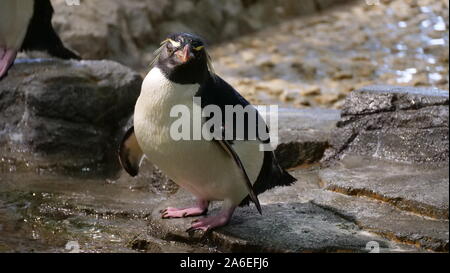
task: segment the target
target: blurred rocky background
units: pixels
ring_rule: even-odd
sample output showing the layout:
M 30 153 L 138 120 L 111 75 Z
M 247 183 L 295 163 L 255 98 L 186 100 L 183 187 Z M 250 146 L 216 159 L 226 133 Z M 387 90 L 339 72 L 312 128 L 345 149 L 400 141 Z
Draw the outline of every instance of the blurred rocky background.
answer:
M 55 10 L 53 24 L 65 44 L 83 56 L 83 61 L 61 61 L 37 52 L 21 53 L 7 77 L 0 82 L 0 252 L 315 252 L 448 252 L 449 154 L 448 124 L 449 110 L 448 36 L 449 20 L 449 5 L 447 0 L 272 0 L 94 0 L 79 0 L 80 5 L 67 5 L 66 0 L 51 0 Z M 205 235 L 184 233 L 192 219 L 160 220 L 159 210 L 166 206 L 186 206 L 193 202 L 192 196 L 179 188 L 146 159 L 139 175 L 133 178 L 121 170 L 116 157 L 118 143 L 129 124 L 142 79 L 149 70 L 154 51 L 169 33 L 187 31 L 202 35 L 208 42 L 216 71 L 254 104 L 279 104 L 279 144 L 275 152 L 280 161 L 299 181 L 293 186 L 273 189 L 260 196 L 264 216 L 258 215 L 253 205 L 238 209 L 230 225 Z M 211 209 L 213 214 L 218 207 L 215 203 Z
M 80 1 L 80 6 L 67 6 L 64 0 L 54 0 L 55 15 L 54 24 L 65 43 L 88 59 L 111 59 L 133 68 L 145 75 L 153 56 L 153 52 L 167 35 L 174 32 L 189 31 L 202 35 L 211 45 L 210 51 L 217 71 L 254 103 L 264 104 L 282 101 L 283 105 L 299 107 L 325 107 L 340 108 L 346 95 L 351 91 L 370 84 L 389 84 L 413 86 L 430 86 L 449 91 L 448 54 L 449 50 L 448 33 L 449 3 L 444 0 L 395 0 L 391 1 L 375 0 L 301 0 L 256 1 L 248 0 L 183 0 L 179 1 L 163 0 L 136 0 L 124 1 L 116 0 Z

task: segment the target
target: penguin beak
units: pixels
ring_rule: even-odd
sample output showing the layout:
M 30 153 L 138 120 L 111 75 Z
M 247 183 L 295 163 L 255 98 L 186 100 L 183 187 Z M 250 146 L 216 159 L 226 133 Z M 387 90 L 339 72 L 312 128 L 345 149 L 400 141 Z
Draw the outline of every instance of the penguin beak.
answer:
M 189 44 L 185 45 L 182 51 L 180 50 L 175 53 L 178 58 L 182 63 L 186 63 L 188 61 L 194 56 L 191 51 L 190 48 Z

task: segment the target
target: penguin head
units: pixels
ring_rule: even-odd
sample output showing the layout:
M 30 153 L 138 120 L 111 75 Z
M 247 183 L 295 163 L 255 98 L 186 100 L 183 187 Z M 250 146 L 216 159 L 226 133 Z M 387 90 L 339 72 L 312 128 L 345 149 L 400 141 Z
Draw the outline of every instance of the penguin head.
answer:
M 202 83 L 212 70 L 212 66 L 210 64 L 210 58 L 206 50 L 203 39 L 195 35 L 187 33 L 179 33 L 171 35 L 161 43 L 161 47 L 156 52 L 155 64 L 165 75 L 171 81 L 181 84 L 185 84 Z

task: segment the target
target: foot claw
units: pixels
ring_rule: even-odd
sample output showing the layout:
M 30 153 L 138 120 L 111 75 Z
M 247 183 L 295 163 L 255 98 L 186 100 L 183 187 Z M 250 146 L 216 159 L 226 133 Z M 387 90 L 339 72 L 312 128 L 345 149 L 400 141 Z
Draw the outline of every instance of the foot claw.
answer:
M 193 227 L 191 227 L 187 229 L 186 230 L 185 232 L 189 233 L 194 230 Z

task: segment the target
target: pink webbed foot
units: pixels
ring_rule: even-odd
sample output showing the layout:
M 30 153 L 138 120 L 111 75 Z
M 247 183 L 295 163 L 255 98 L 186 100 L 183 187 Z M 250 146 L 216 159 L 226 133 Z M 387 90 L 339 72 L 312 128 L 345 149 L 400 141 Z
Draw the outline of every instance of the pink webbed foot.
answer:
M 197 216 L 202 215 L 206 213 L 208 208 L 209 202 L 207 201 L 200 200 L 195 207 L 181 209 L 169 207 L 161 211 L 162 215 L 162 218 L 181 218 L 191 216 Z
M 14 61 L 17 53 L 17 50 L 2 48 L 4 47 L 0 47 L 0 79 L 5 76 L 9 68 L 10 68 Z
M 225 226 L 229 221 L 230 220 L 235 208 L 232 208 L 222 211 L 217 215 L 199 219 L 194 220 L 190 228 L 185 231 L 188 232 L 196 230 L 201 230 L 205 232 L 212 229 L 223 226 Z

